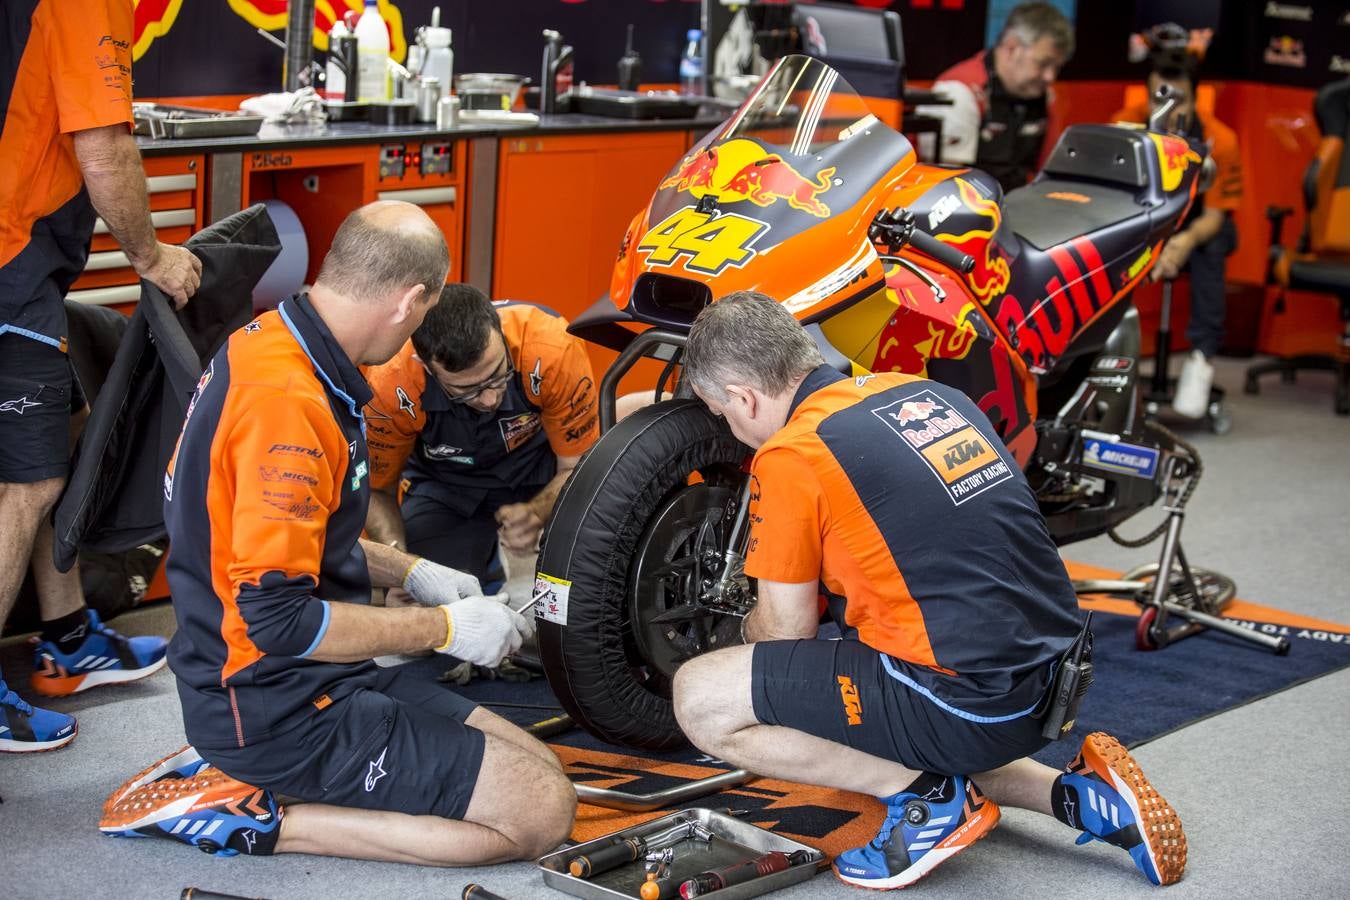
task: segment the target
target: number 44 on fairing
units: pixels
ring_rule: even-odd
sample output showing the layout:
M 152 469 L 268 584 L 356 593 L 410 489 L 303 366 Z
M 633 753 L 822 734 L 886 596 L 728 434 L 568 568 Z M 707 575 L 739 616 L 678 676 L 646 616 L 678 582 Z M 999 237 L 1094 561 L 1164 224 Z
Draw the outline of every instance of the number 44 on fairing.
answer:
M 677 211 L 648 231 L 636 248 L 646 254 L 648 266 L 673 266 L 681 256 L 687 256 L 683 266 L 692 271 L 715 275 L 729 266 L 741 267 L 755 255 L 754 242 L 771 227 L 766 223 L 733 213 L 712 214 L 700 212 L 692 205 Z

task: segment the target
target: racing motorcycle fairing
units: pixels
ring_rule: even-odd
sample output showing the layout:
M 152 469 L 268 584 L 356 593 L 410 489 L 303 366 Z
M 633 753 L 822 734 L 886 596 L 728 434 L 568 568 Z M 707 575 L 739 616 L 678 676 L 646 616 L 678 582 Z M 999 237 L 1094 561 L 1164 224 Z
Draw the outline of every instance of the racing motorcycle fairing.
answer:
M 807 322 L 881 287 L 886 276 L 866 229 L 883 201 L 916 159 L 911 143 L 876 119 L 863 100 L 832 68 L 817 60 L 794 55 L 780 60 L 730 119 L 699 142 L 659 184 L 650 204 L 632 221 L 623 239 L 609 292 L 614 306 L 649 324 L 686 327 L 701 307 L 714 300 L 710 286 L 715 282 L 717 297 L 738 290 L 758 290 L 777 298 Z

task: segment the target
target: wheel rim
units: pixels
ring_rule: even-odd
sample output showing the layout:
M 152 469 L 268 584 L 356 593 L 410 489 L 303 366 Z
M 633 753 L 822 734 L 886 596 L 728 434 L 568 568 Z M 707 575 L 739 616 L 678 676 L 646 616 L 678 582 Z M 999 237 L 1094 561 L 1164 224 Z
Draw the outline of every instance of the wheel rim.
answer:
M 679 622 L 654 622 L 655 618 L 683 606 L 690 606 L 716 580 L 724 563 L 722 552 L 730 533 L 738 504 L 738 492 L 729 487 L 704 483 L 680 487 L 652 520 L 638 545 L 629 581 L 629 612 L 631 627 L 627 631 L 633 641 L 631 663 L 637 676 L 651 690 L 666 695 L 678 665 L 695 655 L 738 642 L 739 618 L 709 611 Z

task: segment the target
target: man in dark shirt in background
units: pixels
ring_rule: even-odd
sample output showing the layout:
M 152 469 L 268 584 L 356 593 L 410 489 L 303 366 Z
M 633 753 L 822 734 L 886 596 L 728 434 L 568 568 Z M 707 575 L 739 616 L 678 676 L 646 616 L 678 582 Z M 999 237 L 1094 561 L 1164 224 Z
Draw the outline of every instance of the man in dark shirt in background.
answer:
M 940 74 L 931 88 L 951 101 L 950 105 L 921 107 L 919 111 L 942 119 L 942 146 L 939 150 L 939 162 L 970 165 L 994 175 L 1006 191 L 1026 184 L 1041 156 L 1048 125 L 1049 90 L 1063 65 L 1073 54 L 1075 38 L 1072 24 L 1052 4 L 1041 2 L 1023 3 L 1012 10 L 993 48 L 979 53 Z

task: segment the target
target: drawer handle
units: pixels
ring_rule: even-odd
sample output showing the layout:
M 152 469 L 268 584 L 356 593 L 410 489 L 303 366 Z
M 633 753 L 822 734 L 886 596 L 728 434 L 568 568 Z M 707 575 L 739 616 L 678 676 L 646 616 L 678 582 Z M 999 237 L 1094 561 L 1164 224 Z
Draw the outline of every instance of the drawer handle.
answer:
M 151 212 L 152 226 L 157 229 L 162 228 L 194 225 L 196 220 L 194 209 L 174 209 Z M 106 234 L 110 233 L 106 222 L 101 217 L 95 219 L 94 234 Z
M 421 206 L 441 204 L 455 204 L 457 197 L 457 189 L 451 186 L 445 187 L 383 191 L 377 193 L 377 199 L 382 200 L 400 200 Z
M 109 305 L 113 304 L 138 301 L 142 292 L 139 284 L 133 285 L 71 291 L 66 294 L 67 299 L 92 305 Z
M 90 253 L 83 271 L 98 271 L 128 267 L 130 263 L 126 254 L 122 251 L 107 251 Z
M 197 176 L 193 174 L 151 176 L 146 179 L 148 193 L 152 194 L 195 189 L 197 185 Z

